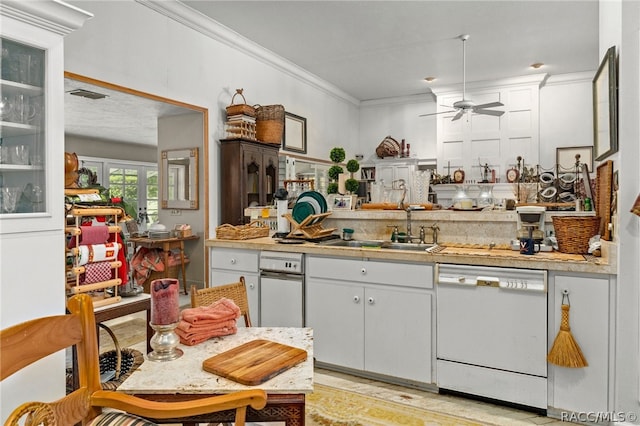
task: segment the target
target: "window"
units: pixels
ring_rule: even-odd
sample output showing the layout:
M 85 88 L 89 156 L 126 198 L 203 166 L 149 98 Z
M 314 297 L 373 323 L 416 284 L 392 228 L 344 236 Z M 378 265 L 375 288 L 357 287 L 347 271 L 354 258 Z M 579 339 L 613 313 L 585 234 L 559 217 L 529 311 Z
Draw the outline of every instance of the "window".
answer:
M 88 157 L 79 157 L 81 167 L 86 167 L 96 172 L 98 183 L 108 189 L 111 197 L 122 197 L 124 201 L 134 206 L 136 211 L 146 208 L 151 222 L 158 222 L 159 200 L 159 180 L 157 164 L 151 163 Z

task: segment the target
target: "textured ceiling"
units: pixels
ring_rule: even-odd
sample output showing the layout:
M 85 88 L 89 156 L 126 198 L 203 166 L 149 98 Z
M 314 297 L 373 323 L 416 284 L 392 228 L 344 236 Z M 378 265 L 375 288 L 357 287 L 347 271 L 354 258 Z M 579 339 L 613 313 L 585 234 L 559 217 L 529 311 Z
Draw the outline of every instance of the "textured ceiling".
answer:
M 462 33 L 471 35 L 466 47 L 468 82 L 492 80 L 543 72 L 550 75 L 595 70 L 598 65 L 598 2 L 594 0 L 512 1 L 275 1 L 183 1 L 182 3 L 198 11 L 340 88 L 359 100 L 368 100 L 427 93 L 430 89 L 424 78 L 428 76 L 437 77 L 432 86 L 450 86 L 462 82 L 462 43 L 458 38 Z M 537 71 L 528 67 L 535 62 L 546 63 L 545 67 Z

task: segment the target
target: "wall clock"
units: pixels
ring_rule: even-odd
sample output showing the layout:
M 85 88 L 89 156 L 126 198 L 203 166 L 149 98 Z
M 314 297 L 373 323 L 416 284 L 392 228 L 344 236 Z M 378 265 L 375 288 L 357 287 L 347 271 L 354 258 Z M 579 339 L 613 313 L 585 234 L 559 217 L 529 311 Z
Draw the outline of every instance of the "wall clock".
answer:
M 455 183 L 463 183 L 465 174 L 463 170 L 462 169 L 458 169 L 454 171 L 453 175 L 453 179 Z
M 507 181 L 510 183 L 516 182 L 519 176 L 519 174 L 518 170 L 514 168 L 511 168 L 507 170 L 506 175 Z

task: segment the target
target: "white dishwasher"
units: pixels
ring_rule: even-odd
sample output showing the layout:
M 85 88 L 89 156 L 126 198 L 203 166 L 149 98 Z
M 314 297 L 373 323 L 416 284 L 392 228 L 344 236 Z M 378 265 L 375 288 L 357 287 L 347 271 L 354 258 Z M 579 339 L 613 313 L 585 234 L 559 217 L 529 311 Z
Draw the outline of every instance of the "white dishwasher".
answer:
M 436 266 L 437 298 L 437 383 L 439 388 L 510 402 L 547 410 L 547 271 L 443 264 Z
M 260 278 L 260 327 L 304 327 L 304 255 L 300 253 L 294 253 L 270 251 L 262 251 L 259 258 Z

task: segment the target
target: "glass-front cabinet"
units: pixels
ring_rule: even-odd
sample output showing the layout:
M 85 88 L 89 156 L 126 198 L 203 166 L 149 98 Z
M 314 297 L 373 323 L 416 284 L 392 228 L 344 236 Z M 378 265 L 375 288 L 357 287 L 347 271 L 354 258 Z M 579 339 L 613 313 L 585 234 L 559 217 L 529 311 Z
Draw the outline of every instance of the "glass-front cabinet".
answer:
M 47 212 L 47 156 L 46 145 L 48 141 L 46 129 L 46 101 L 45 74 L 46 50 L 2 37 L 1 42 L 0 118 L 0 214 L 4 219 L 8 216 Z

